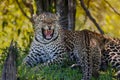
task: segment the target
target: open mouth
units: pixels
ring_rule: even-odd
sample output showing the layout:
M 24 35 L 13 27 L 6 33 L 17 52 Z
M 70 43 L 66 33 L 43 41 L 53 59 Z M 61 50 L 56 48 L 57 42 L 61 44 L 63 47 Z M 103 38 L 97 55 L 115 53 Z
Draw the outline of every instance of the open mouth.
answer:
M 43 29 L 42 27 L 42 33 L 44 38 L 48 40 L 49 40 L 53 37 L 54 31 L 53 29 L 48 30 L 50 29 Z

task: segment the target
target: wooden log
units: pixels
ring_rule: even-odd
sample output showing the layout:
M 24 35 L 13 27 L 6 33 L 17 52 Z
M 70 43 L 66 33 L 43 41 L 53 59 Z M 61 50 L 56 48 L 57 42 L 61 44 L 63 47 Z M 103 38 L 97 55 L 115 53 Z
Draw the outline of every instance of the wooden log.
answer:
M 2 80 L 17 80 L 17 75 L 16 62 L 16 50 L 17 52 L 16 47 L 16 42 L 15 44 L 12 40 L 9 48 L 7 57 L 4 63 L 4 65 L 2 75 Z

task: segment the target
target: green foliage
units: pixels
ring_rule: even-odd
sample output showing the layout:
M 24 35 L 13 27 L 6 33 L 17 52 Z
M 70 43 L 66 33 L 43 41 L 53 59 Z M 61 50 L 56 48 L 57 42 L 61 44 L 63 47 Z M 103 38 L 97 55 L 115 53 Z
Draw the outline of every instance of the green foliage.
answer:
M 2 75 L 2 71 L 4 62 L 7 56 L 8 50 L 8 48 L 3 49 L 4 52 L 1 52 L 5 55 L 1 55 L 0 60 L 0 75 Z
M 43 70 L 36 68 L 38 67 L 32 68 L 28 67 L 23 64 L 22 63 L 23 60 L 26 55 L 25 56 L 26 51 L 21 51 L 18 53 L 23 55 L 18 57 L 18 62 L 17 60 L 18 64 L 17 66 L 18 68 L 18 78 L 21 80 L 80 80 L 82 77 L 81 70 L 79 68 L 73 69 L 69 68 L 71 67 L 67 65 L 68 66 L 62 66 L 62 67 L 58 65 L 53 65 L 49 67 L 47 66 L 42 69 Z M 111 68 L 109 68 L 107 72 L 101 72 L 100 79 L 98 80 L 113 80 L 111 74 L 112 76 Z M 93 78 L 92 80 L 97 80 Z
M 62 66 L 56 65 L 52 65 L 49 67 L 47 66 L 42 69 L 43 70 L 39 69 L 38 68 L 38 67 L 31 68 L 26 66 L 22 63 L 23 60 L 27 54 L 25 53 L 28 53 L 28 49 L 22 50 L 19 48 L 18 47 L 18 52 L 16 53 L 17 55 L 17 69 L 18 73 L 17 75 L 20 80 L 80 80 L 82 77 L 81 70 L 79 68 L 73 69 L 71 69 L 69 65 Z M 114 71 L 110 68 L 108 68 L 108 71 L 104 72 L 100 72 L 100 75 L 99 80 L 116 80 L 112 78 L 112 76 L 114 73 Z M 0 65 L 0 75 L 2 74 L 3 62 Z M 7 54 L 8 49 L 5 49 L 3 53 Z M 0 61 L 4 61 L 6 57 L 3 57 L 3 60 Z M 92 80 L 96 80 L 93 76 Z
M 117 0 L 84 0 L 86 4 L 86 6 L 90 5 L 89 6 L 88 8 L 92 15 L 96 20 L 99 25 L 100 25 L 102 29 L 105 33 L 106 34 L 113 37 L 119 37 L 120 33 L 120 21 L 119 23 L 120 19 L 120 4 L 119 6 L 120 2 Z M 76 23 L 76 30 L 87 29 L 89 29 L 93 31 L 97 31 L 98 33 L 98 31 L 95 26 L 89 19 L 88 16 L 86 20 L 86 15 L 81 6 L 80 7 L 80 3 L 77 3 L 77 8 Z M 114 10 L 104 1 L 108 1 L 111 5 L 117 12 L 118 13 L 114 12 Z M 89 3 L 88 5 L 88 1 L 90 1 Z
M 10 42 L 12 39 L 17 42 L 20 47 L 23 48 L 28 46 L 30 42 L 31 38 L 31 37 L 33 34 L 32 24 L 29 21 L 21 12 L 15 0 L 4 0 L 0 1 L 1 6 L 0 4 L 0 40 L 1 38 L 0 43 L 0 56 L 2 52 L 1 48 L 2 49 L 3 49 L 7 47 L 8 45 L 9 47 Z M 28 9 L 21 5 L 24 11 L 26 11 L 26 13 L 29 13 Z

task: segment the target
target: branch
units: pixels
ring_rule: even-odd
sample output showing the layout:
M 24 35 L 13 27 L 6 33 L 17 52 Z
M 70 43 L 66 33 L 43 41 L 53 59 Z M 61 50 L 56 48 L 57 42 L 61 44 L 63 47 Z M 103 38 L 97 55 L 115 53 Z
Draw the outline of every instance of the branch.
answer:
M 68 3 L 68 30 L 74 30 L 75 28 L 75 20 L 76 8 L 76 1 L 72 0 L 69 0 Z
M 85 5 L 83 0 L 80 0 L 81 5 L 84 10 L 89 18 L 94 24 L 100 32 L 101 34 L 105 34 L 104 33 L 97 22 L 96 21 L 92 16 L 91 14 Z
M 22 0 L 23 4 L 28 8 L 29 8 L 31 15 L 31 17 L 34 13 L 33 5 L 29 2 L 26 2 L 26 0 Z
M 32 23 L 33 21 L 33 19 L 28 16 L 27 15 L 24 11 L 20 5 L 21 4 L 17 1 L 19 0 L 16 0 L 16 2 L 18 5 L 18 6 L 25 17 L 27 17 Z
M 88 0 L 87 3 L 87 9 L 89 9 L 89 5 L 91 0 Z M 84 25 L 86 23 L 87 19 L 87 15 L 85 15 Z
M 120 13 L 118 12 L 116 11 L 118 10 L 114 9 L 114 7 L 106 0 L 104 0 L 113 11 L 119 16 L 120 16 Z

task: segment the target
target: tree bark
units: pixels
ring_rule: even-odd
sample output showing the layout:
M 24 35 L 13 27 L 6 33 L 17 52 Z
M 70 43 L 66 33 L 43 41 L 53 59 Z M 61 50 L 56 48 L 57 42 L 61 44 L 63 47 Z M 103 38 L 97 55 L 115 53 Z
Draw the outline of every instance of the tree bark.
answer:
M 56 13 L 58 13 L 60 17 L 59 18 L 59 22 L 61 26 L 65 29 L 68 29 L 68 0 L 56 0 Z
M 76 10 L 76 0 L 69 0 L 68 3 L 68 30 L 74 30 L 75 28 L 75 22 Z
M 16 53 L 15 55 L 16 50 L 15 46 L 16 44 L 12 42 L 14 41 L 12 41 L 10 46 L 9 49 L 8 55 L 4 63 L 4 65 L 2 75 L 2 80 L 17 80 L 17 75 L 16 62 Z
M 37 12 L 38 15 L 42 13 L 43 12 L 52 12 L 51 7 L 54 7 L 51 5 L 54 5 L 52 4 L 56 2 L 53 0 L 36 0 Z
M 42 11 L 43 13 L 43 7 L 44 9 L 43 1 L 45 0 L 35 0 L 36 2 L 37 11 L 37 15 L 39 15 Z

